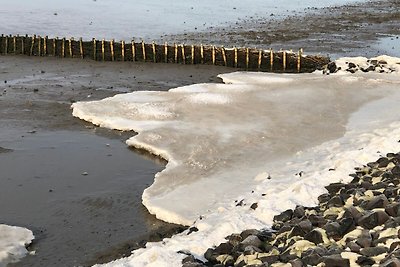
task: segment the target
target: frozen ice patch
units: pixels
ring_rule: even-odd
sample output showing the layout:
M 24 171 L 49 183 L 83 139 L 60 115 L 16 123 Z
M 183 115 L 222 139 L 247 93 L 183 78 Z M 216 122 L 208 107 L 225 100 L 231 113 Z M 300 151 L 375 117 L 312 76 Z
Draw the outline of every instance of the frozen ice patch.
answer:
M 29 230 L 24 228 L 0 224 L 0 267 L 5 267 L 9 263 L 15 262 L 26 255 L 29 252 L 26 250 L 26 246 L 29 245 L 34 238 L 33 233 Z

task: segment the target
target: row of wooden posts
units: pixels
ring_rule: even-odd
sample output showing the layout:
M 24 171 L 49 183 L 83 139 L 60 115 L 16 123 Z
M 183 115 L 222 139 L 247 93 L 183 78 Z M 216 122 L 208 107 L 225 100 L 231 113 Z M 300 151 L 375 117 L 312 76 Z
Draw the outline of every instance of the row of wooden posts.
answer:
M 304 55 L 302 49 L 295 53 L 291 51 L 284 51 L 262 50 L 250 48 L 226 48 L 222 46 L 215 46 L 174 44 L 170 45 L 167 43 L 160 45 L 153 42 L 149 44 L 142 41 L 138 42 L 133 41 L 129 42 L 121 41 L 120 42 L 92 39 L 92 41 L 84 41 L 80 37 L 77 41 L 73 38 L 65 39 L 42 37 L 34 35 L 17 36 L 6 36 L 2 34 L 0 38 L 0 54 L 20 54 L 32 56 L 47 56 L 77 58 L 88 58 L 99 61 L 133 61 L 174 63 L 189 64 L 206 64 L 219 65 L 250 70 L 268 71 L 275 72 L 310 72 L 321 67 L 329 62 L 329 58 L 322 56 L 310 56 Z

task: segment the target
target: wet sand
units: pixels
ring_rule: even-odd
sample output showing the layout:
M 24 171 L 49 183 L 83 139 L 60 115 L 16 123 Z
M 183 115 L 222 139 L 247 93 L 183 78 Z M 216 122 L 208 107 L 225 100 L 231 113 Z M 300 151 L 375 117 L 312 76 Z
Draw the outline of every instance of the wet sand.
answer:
M 185 67 L 180 65 L 115 63 L 102 63 L 89 61 L 20 57 L 0 57 L 0 166 L 1 172 L 0 203 L 1 223 L 27 227 L 33 231 L 36 238 L 30 249 L 36 251 L 35 256 L 28 256 L 12 266 L 85 266 L 108 261 L 130 254 L 131 250 L 143 246 L 148 239 L 155 241 L 183 230 L 181 226 L 165 223 L 150 215 L 141 203 L 142 191 L 153 182 L 154 174 L 164 168 L 165 162 L 146 153 L 128 148 L 124 141 L 135 134 L 131 132 L 126 133 L 98 128 L 72 117 L 70 107 L 71 101 L 99 99 L 119 93 L 140 90 L 165 90 L 177 86 L 201 82 L 218 82 L 216 76 L 223 69 L 204 66 Z
M 100 99 L 120 93 L 138 90 L 165 90 L 182 85 L 206 82 L 219 82 L 216 74 L 235 71 L 224 67 L 109 62 L 105 63 L 70 59 L 0 56 L 0 167 L 1 171 L 0 206 L 1 223 L 23 226 L 33 230 L 37 238 L 31 248 L 36 251 L 36 256 L 29 256 L 13 266 L 74 266 L 105 262 L 128 254 L 132 249 L 143 245 L 144 240 L 154 240 L 180 230 L 179 226 L 162 223 L 149 214 L 140 203 L 143 190 L 152 183 L 154 174 L 163 168 L 165 162 L 157 162 L 155 158 L 148 160 L 147 156 L 127 148 L 124 141 L 133 134 L 98 129 L 71 116 L 70 104 L 75 101 Z M 395 35 L 382 44 L 382 36 L 400 34 L 399 1 L 377 1 L 364 5 L 353 5 L 329 9 L 310 10 L 310 15 L 297 14 L 281 21 L 272 17 L 262 20 L 248 20 L 229 27 L 214 29 L 209 33 L 189 33 L 177 36 L 167 36 L 164 40 L 191 43 L 218 43 L 232 46 L 248 45 L 267 48 L 304 48 L 306 52 L 318 52 L 335 56 L 363 55 L 368 56 L 379 54 L 382 49 L 391 50 L 393 56 L 398 50 L 390 48 L 399 46 Z

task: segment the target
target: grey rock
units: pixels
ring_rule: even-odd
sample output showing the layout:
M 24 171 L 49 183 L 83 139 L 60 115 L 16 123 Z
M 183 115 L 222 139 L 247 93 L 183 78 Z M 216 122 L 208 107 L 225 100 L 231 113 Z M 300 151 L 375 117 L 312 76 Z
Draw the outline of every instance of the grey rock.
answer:
M 384 224 L 389 218 L 389 217 L 386 213 L 386 212 L 379 210 L 375 211 L 373 211 L 366 214 L 360 218 L 358 220 L 358 224 L 363 227 L 368 229 L 372 229 L 377 226 Z
M 312 214 L 308 216 L 308 218 L 312 224 L 313 226 L 318 227 L 323 227 L 326 223 L 327 221 L 323 216 Z
M 305 210 L 303 206 L 296 206 L 296 207 L 293 212 L 293 217 L 301 218 L 305 216 Z
M 289 263 L 291 264 L 291 267 L 302 267 L 304 266 L 303 262 L 299 259 L 293 259 L 295 260 L 291 260 Z
M 352 241 L 348 243 L 347 242 L 347 246 L 352 252 L 359 253 L 361 249 L 361 245 L 360 247 L 356 242 Z
M 287 210 L 278 215 L 274 216 L 273 220 L 275 221 L 286 222 L 290 220 L 291 219 L 292 219 L 293 214 L 293 210 L 289 209 L 290 210 Z
M 356 261 L 356 263 L 360 265 L 361 266 L 366 266 L 375 264 L 375 260 L 374 260 L 371 258 L 363 256 L 360 256 Z
M 388 260 L 379 266 L 383 267 L 400 267 L 400 260 L 396 258 L 393 258 Z
M 324 187 L 328 190 L 329 194 L 334 195 L 339 192 L 340 189 L 345 188 L 345 184 L 341 183 L 333 183 L 327 186 Z
M 341 228 L 340 224 L 338 222 L 334 221 L 334 222 L 327 223 L 324 227 L 328 237 L 331 238 L 332 238 L 337 241 L 341 239 L 342 235 Z
M 360 250 L 360 254 L 367 257 L 373 257 L 381 254 L 386 253 L 388 252 L 388 248 L 387 248 L 383 246 L 378 246 L 376 247 L 371 247 L 363 248 Z
M 263 251 L 257 247 L 250 245 L 249 245 L 245 247 L 244 250 L 244 255 L 254 255 L 255 253 L 259 253 Z
M 243 240 L 241 235 L 237 234 L 233 234 L 225 238 L 228 240 L 228 241 L 232 246 L 236 246 Z
M 339 255 L 330 255 L 332 256 L 327 256 L 323 257 L 323 261 L 325 265 L 325 267 L 350 267 L 350 262 L 348 259 L 344 259 Z
M 247 237 L 251 235 L 255 235 L 259 234 L 259 231 L 255 229 L 246 229 L 248 230 L 244 230 L 240 235 L 241 236 L 243 240 L 247 238 Z
M 389 215 L 393 217 L 396 217 L 400 215 L 400 203 L 397 202 L 395 203 L 390 204 L 385 207 L 385 212 Z
M 362 213 L 356 208 L 353 206 L 350 207 L 346 209 L 344 214 L 343 217 L 346 218 L 353 218 L 357 221 L 361 216 L 362 218 Z
M 344 203 L 343 199 L 339 196 L 335 196 L 333 197 L 328 201 L 326 205 L 328 206 L 326 207 L 341 207 L 345 204 Z
M 310 249 L 306 251 L 302 254 L 302 260 L 304 264 L 309 265 L 315 266 L 319 264 L 323 259 L 321 255 L 317 253 L 315 249 Z
M 260 247 L 262 243 L 262 241 L 255 235 L 251 235 L 249 236 L 240 243 L 241 245 L 248 246 Z
M 272 264 L 279 260 L 279 256 L 277 255 L 272 255 L 270 256 L 263 256 L 258 258 L 264 263 L 271 264 Z
M 304 237 L 306 233 L 300 226 L 296 225 L 297 226 L 294 226 L 291 230 L 288 235 L 288 239 L 289 238 L 296 236 Z
M 370 200 L 366 202 L 366 204 L 364 208 L 370 210 L 378 208 L 384 208 L 390 203 L 384 194 L 380 194 L 382 195 L 377 196 Z
M 309 241 L 315 243 L 313 244 L 318 244 L 323 243 L 323 239 L 322 235 L 320 231 L 314 229 L 305 235 L 304 238 L 305 239 Z
M 340 225 L 340 232 L 343 236 L 344 235 L 349 232 L 355 229 L 356 225 L 354 218 L 344 218 L 339 221 Z
M 322 204 L 327 203 L 330 199 L 331 198 L 330 194 L 326 193 L 327 194 L 323 194 L 318 197 L 318 200 L 320 204 Z
M 307 233 L 308 232 L 312 230 L 312 224 L 310 220 L 306 219 L 298 223 L 298 226 L 302 228 L 303 231 Z

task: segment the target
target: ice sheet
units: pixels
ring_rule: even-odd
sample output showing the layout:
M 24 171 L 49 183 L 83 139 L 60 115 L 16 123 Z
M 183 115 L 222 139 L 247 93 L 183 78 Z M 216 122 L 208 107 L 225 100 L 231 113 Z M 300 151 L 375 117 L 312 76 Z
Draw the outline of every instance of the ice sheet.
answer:
M 0 267 L 5 267 L 9 263 L 15 262 L 19 259 L 25 256 L 28 252 L 24 246 L 29 245 L 34 238 L 33 233 L 29 230 L 21 227 L 9 226 L 4 224 L 0 224 Z
M 128 145 L 145 149 L 169 160 L 166 169 L 156 175 L 154 183 L 143 193 L 143 204 L 157 217 L 166 221 L 196 226 L 200 231 L 188 235 L 184 233 L 158 243 L 148 243 L 146 249 L 136 250 L 131 257 L 117 261 L 108 266 L 179 266 L 183 255 L 177 254 L 179 250 L 188 250 L 200 259 L 207 248 L 223 241 L 224 236 L 250 228 L 262 228 L 270 225 L 275 214 L 297 204 L 314 205 L 319 194 L 324 193 L 323 186 L 336 181 L 347 181 L 354 167 L 376 159 L 382 154 L 399 150 L 400 116 L 397 104 L 400 100 L 400 77 L 398 72 L 390 74 L 366 73 L 347 74 L 343 72 L 327 76 L 319 74 L 286 75 L 236 72 L 220 76 L 228 84 L 209 84 L 195 85 L 163 92 L 137 92 L 118 96 L 100 101 L 73 104 L 73 115 L 104 127 L 135 130 L 140 134 L 127 140 Z M 146 120 L 137 109 L 142 105 L 144 96 L 154 108 L 148 116 L 153 120 Z M 400 58 L 384 58 L 391 64 L 398 65 Z M 258 208 L 254 211 L 249 208 L 252 203 L 258 203 Z M 169 116 L 158 116 L 160 110 L 168 112 Z M 230 101 L 215 101 L 223 96 Z M 196 97 L 205 101 L 193 101 Z

